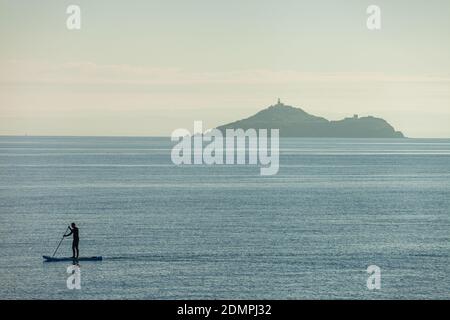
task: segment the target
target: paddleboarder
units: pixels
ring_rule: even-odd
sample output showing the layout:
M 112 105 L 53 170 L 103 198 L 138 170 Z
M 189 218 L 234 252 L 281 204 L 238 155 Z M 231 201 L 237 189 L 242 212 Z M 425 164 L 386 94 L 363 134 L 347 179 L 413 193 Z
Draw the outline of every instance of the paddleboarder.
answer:
M 75 223 L 71 223 L 71 228 L 70 226 L 68 227 L 70 231 L 69 233 L 64 235 L 63 237 L 67 237 L 71 235 L 73 235 L 73 239 L 72 246 L 73 255 L 72 258 L 74 259 L 78 259 L 79 255 L 79 247 L 78 249 L 79 241 L 79 230 Z

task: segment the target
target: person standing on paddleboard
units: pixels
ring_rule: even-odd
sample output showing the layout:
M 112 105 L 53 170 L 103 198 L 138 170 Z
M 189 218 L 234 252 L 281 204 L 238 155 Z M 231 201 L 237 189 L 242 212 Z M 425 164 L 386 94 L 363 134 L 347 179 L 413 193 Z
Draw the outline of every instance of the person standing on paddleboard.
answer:
M 77 228 L 75 223 L 71 223 L 71 227 L 69 226 L 70 233 L 64 235 L 64 237 L 69 237 L 67 236 L 73 235 L 73 239 L 72 246 L 73 255 L 72 258 L 74 259 L 78 259 L 79 255 L 79 247 L 78 249 L 79 241 L 79 229 Z

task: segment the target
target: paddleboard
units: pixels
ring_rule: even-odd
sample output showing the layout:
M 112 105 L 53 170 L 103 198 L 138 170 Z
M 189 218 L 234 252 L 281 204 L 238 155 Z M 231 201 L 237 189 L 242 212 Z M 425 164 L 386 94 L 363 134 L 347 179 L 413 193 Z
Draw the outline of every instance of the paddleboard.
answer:
M 80 258 L 75 259 L 71 257 L 52 257 L 43 255 L 44 262 L 51 262 L 70 261 L 100 261 L 102 260 L 102 256 L 83 257 L 78 257 Z

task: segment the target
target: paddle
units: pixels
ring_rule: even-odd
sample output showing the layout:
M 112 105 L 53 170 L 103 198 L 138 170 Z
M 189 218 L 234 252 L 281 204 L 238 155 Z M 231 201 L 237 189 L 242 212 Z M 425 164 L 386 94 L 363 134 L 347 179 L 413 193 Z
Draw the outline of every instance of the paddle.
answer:
M 59 248 L 61 243 L 62 243 L 62 242 L 64 238 L 65 233 L 66 234 L 68 228 L 69 230 L 69 226 L 65 229 L 64 234 L 58 245 L 53 254 L 52 256 L 53 258 Z

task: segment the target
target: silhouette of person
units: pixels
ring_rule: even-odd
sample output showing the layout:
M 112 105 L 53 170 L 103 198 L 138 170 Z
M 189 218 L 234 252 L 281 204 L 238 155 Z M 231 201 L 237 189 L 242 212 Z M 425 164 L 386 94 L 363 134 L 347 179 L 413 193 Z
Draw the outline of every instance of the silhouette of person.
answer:
M 73 235 L 72 250 L 73 254 L 72 258 L 74 259 L 78 259 L 79 255 L 79 247 L 78 249 L 79 241 L 79 230 L 75 223 L 71 223 L 71 227 L 69 226 L 70 233 L 64 235 L 64 237 L 68 237 L 67 236 Z

